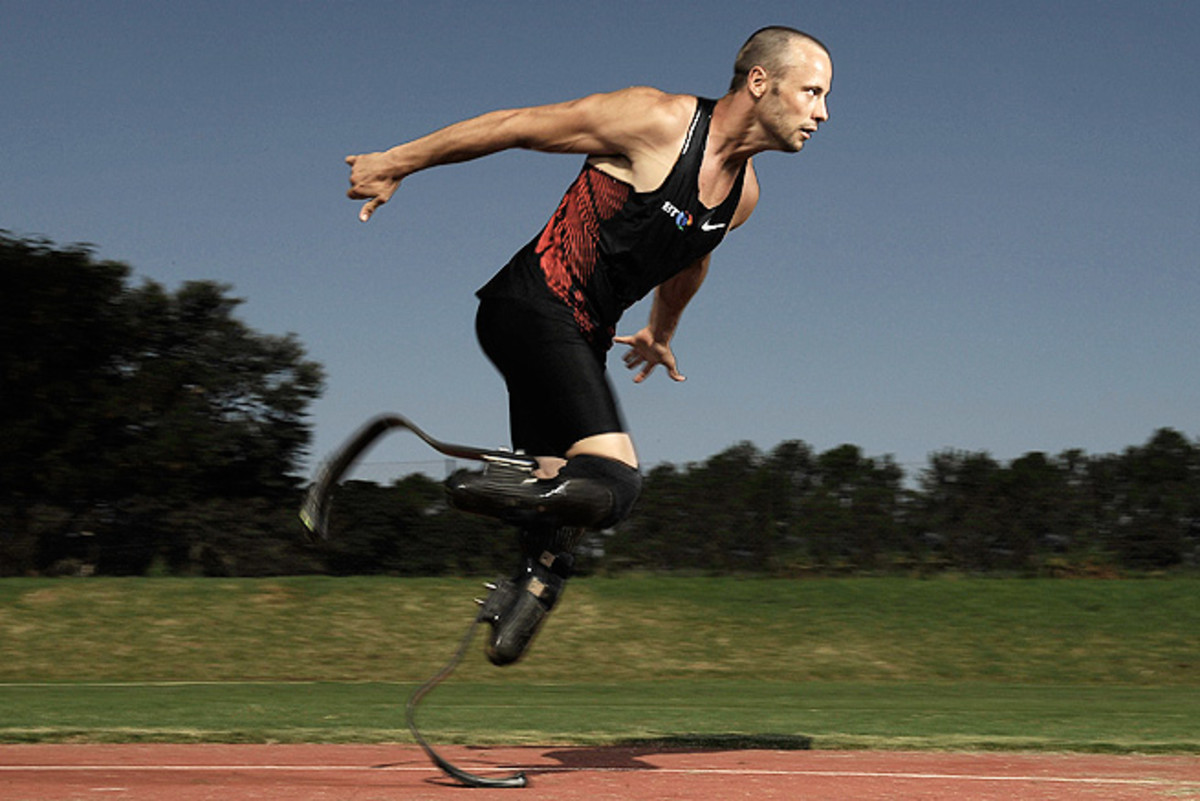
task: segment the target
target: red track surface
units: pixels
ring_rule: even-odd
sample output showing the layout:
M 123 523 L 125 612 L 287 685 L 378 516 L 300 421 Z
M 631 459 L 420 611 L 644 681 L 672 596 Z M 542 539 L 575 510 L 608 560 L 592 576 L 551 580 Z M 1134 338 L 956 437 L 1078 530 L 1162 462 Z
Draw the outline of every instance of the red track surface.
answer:
M 1109 801 L 1132 799 L 1200 799 L 1200 758 L 1188 756 L 1143 757 L 1137 756 L 813 751 L 714 751 L 619 748 L 445 748 L 438 751 L 454 764 L 479 775 L 500 776 L 524 769 L 531 781 L 527 789 L 466 789 L 444 778 L 414 746 L 233 745 L 0 745 L 0 797 L 6 801 L 64 801 L 68 799 L 124 799 L 164 801 L 232 800 L 349 801 L 466 798 L 653 801 L 672 799 L 831 799 L 835 800 L 898 799 L 981 801 L 997 799 L 1093 799 Z

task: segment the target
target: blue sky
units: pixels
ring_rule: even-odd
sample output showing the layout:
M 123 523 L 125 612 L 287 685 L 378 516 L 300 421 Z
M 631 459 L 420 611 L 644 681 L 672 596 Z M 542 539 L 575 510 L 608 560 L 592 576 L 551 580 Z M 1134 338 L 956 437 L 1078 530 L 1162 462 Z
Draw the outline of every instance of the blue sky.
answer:
M 357 204 L 346 199 L 345 154 L 381 149 L 476 113 L 644 83 L 677 93 L 722 94 L 736 48 L 764 24 L 793 24 L 825 40 L 836 60 L 830 121 L 799 155 L 765 154 L 757 160 L 763 194 L 756 214 L 715 252 L 711 277 L 686 314 L 674 345 L 687 383 L 657 379 L 635 387 L 614 355 L 609 366 L 645 464 L 695 462 L 746 439 L 765 449 L 799 438 L 821 451 L 850 441 L 872 456 L 891 454 L 913 474 L 940 449 L 985 450 L 1006 461 L 1031 450 L 1109 452 L 1144 442 L 1158 426 L 1200 434 L 1200 333 L 1200 4 L 1189 2 L 603 2 L 72 2 L 0 2 L 0 228 L 66 243 L 83 241 L 171 288 L 188 279 L 214 279 L 233 285 L 245 322 L 265 333 L 294 332 L 328 372 L 328 389 L 314 408 L 314 457 L 323 456 L 366 418 L 382 410 L 403 411 L 443 438 L 487 446 L 507 443 L 504 388 L 473 340 L 474 291 L 541 227 L 580 166 L 577 157 L 515 152 L 415 175 L 367 226 L 356 221 Z M 362 475 L 378 479 L 442 467 L 429 451 L 398 435 L 372 452 Z M 630 310 L 623 333 L 643 325 L 645 305 Z

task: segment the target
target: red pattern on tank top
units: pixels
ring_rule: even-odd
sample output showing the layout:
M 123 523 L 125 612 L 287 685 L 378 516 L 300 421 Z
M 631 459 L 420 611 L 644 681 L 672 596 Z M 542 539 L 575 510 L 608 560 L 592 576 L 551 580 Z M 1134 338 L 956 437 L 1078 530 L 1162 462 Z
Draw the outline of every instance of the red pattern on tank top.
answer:
M 601 223 L 615 216 L 628 198 L 630 187 L 593 168 L 585 168 L 568 190 L 539 238 L 536 249 L 547 284 L 551 291 L 571 308 L 577 324 L 585 335 L 593 335 L 599 323 L 588 312 L 584 291 L 597 265 L 597 247 Z

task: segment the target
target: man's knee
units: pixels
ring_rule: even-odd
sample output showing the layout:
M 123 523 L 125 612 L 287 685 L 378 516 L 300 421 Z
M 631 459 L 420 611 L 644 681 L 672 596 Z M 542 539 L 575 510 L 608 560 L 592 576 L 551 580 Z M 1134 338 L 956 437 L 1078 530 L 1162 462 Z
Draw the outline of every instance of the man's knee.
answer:
M 584 455 L 603 457 L 623 463 L 634 468 L 638 467 L 638 459 L 632 439 L 627 433 L 619 431 L 588 436 L 571 444 L 566 455 L 568 459 Z
M 617 460 L 588 454 L 571 457 L 554 478 L 539 478 L 529 469 L 496 464 L 488 466 L 482 473 L 460 472 L 447 479 L 446 487 L 451 504 L 461 510 L 491 516 L 516 525 L 575 526 L 596 529 L 612 527 L 628 516 L 641 490 L 642 478 L 637 469 Z
M 596 528 L 606 528 L 615 525 L 628 517 L 642 489 L 642 476 L 638 470 L 620 461 L 590 454 L 584 454 L 571 457 L 558 473 L 558 480 L 575 478 L 586 479 L 600 483 L 608 489 L 612 496 L 612 507 L 608 515 L 597 524 Z

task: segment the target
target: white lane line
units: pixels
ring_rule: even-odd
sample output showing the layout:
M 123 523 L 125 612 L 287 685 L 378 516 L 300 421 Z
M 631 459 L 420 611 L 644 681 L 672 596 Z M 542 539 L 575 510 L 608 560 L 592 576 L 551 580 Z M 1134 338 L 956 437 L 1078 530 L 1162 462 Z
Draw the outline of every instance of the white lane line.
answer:
M 536 765 L 511 766 L 466 766 L 473 772 L 509 772 L 517 770 L 533 773 L 649 773 L 677 775 L 780 776 L 844 778 L 873 778 L 922 780 L 988 782 L 1014 782 L 1116 786 L 1200 786 L 1200 781 L 1146 778 L 1035 776 L 1019 775 L 961 774 L 873 771 L 692 768 L 620 767 L 567 767 Z M 427 773 L 435 769 L 430 766 L 398 766 L 376 767 L 360 765 L 21 765 L 0 765 L 0 773 L 35 772 L 40 773 L 63 772 L 305 772 L 416 772 Z

